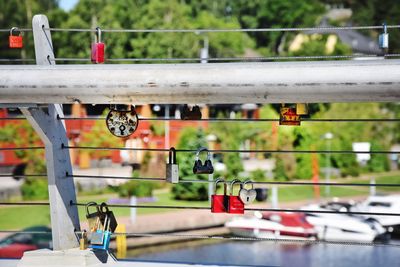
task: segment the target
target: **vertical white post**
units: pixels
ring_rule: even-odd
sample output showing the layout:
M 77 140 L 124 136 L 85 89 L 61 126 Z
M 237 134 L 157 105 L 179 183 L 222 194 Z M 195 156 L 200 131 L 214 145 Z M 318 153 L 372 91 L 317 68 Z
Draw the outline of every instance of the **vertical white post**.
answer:
M 165 122 L 165 147 L 166 149 L 170 149 L 170 121 L 168 120 L 170 117 L 170 105 L 166 104 L 168 105 L 165 105 L 165 117 L 167 120 Z
M 207 60 L 209 56 L 209 41 L 207 36 L 205 36 L 204 41 L 204 46 L 205 47 L 201 48 L 200 53 L 200 62 L 203 63 L 208 63 L 208 60 Z
M 38 108 L 21 108 L 22 112 L 41 138 L 45 145 L 49 193 L 50 207 L 50 211 L 53 245 L 53 250 L 61 250 L 79 247 L 79 244 L 75 232 L 80 230 L 79 220 L 77 207 L 69 204 L 76 201 L 75 189 L 73 179 L 67 176 L 67 174 L 72 174 L 72 169 L 69 151 L 62 148 L 62 145 L 68 145 L 65 124 L 57 118 L 63 116 L 62 106 L 58 104 L 51 104 Z M 43 15 L 34 15 L 32 25 L 34 38 L 36 61 L 38 65 L 53 65 L 52 60 L 54 56 L 50 31 L 45 29 L 49 28 L 48 18 Z
M 324 137 L 327 141 L 326 142 L 327 147 L 326 162 L 326 166 L 325 181 L 326 183 L 330 183 L 331 171 L 331 164 L 330 166 L 331 157 L 330 153 L 329 153 L 331 149 L 331 139 L 333 138 L 333 134 L 329 132 L 325 134 Z M 330 186 L 328 185 L 326 186 L 325 187 L 325 196 L 328 197 L 330 196 Z
M 208 182 L 209 180 L 208 187 L 208 200 L 210 204 L 211 202 L 211 195 L 214 194 L 215 190 L 213 181 L 214 179 L 213 173 L 212 173 L 208 175 Z M 211 152 L 211 159 L 213 158 L 213 154 Z
M 371 178 L 370 181 L 371 186 L 370 187 L 370 196 L 375 196 L 376 194 L 375 178 Z
M 278 192 L 278 188 L 275 184 L 273 187 L 272 185 L 271 192 L 271 202 L 272 208 L 277 209 L 279 207 Z
M 131 208 L 130 211 L 130 220 L 133 225 L 136 221 L 137 213 L 137 208 Z M 135 206 L 137 205 L 137 200 L 136 196 L 131 196 L 130 199 L 130 205 Z

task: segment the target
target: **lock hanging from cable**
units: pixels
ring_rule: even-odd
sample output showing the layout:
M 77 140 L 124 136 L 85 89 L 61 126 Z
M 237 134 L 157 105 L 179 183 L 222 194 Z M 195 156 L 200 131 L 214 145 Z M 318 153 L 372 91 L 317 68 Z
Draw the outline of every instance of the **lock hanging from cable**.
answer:
M 296 126 L 300 126 L 301 122 L 301 118 L 299 114 L 297 114 L 297 112 L 296 107 L 286 107 L 283 103 L 280 109 L 280 119 L 279 124 L 281 125 Z
M 91 50 L 91 62 L 97 64 L 104 63 L 105 45 L 102 41 L 101 43 L 101 31 L 100 27 L 96 27 L 96 34 L 95 41 L 96 42 L 92 43 Z
M 199 120 L 202 118 L 202 114 L 199 106 L 195 105 L 194 105 L 191 110 L 187 104 L 185 104 L 181 109 L 180 111 L 182 120 Z
M 110 110 L 106 118 L 106 124 L 109 131 L 114 135 L 118 137 L 127 137 L 134 133 L 138 129 L 139 119 L 135 109 L 132 105 L 110 105 Z
M 18 27 L 12 27 L 10 31 L 9 40 L 9 48 L 23 48 L 23 38 L 21 34 L 21 32 Z M 19 32 L 19 34 L 18 35 L 14 35 L 14 32 Z
M 211 158 L 211 154 L 208 149 L 204 147 L 201 147 L 197 150 L 196 155 L 195 162 L 193 168 L 193 173 L 196 174 L 211 174 L 214 172 L 214 168 L 212 164 Z M 201 152 L 207 152 L 207 158 L 203 164 L 199 157 Z
M 172 183 L 179 183 L 179 165 L 177 164 L 176 155 L 176 151 L 174 147 L 171 147 L 169 151 L 169 157 L 168 162 L 166 165 L 166 178 L 167 182 Z
M 379 47 L 382 49 L 388 49 L 389 47 L 389 34 L 387 32 L 387 27 L 386 23 L 383 23 L 382 28 L 383 26 L 383 34 L 382 32 L 379 36 Z

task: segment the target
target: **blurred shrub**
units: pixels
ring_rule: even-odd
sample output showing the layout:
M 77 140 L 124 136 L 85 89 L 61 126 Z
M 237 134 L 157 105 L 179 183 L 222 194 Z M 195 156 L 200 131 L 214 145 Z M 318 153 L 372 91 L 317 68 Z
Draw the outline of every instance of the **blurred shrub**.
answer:
M 26 200 L 39 200 L 48 199 L 48 184 L 46 179 L 44 178 L 26 178 L 24 182 L 21 187 L 21 191 L 23 199 Z

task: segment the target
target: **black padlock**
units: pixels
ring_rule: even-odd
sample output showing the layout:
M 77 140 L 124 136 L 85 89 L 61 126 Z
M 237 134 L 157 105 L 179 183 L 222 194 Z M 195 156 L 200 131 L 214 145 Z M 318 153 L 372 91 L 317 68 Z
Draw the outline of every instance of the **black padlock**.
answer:
M 202 147 L 197 150 L 196 155 L 195 161 L 193 169 L 193 173 L 196 174 L 211 174 L 215 171 L 214 170 L 211 159 L 211 154 L 207 148 L 203 147 Z M 202 161 L 199 158 L 200 153 L 204 151 L 205 152 L 207 152 L 207 158 L 203 165 Z
M 100 212 L 101 212 L 106 216 L 102 216 L 100 219 L 103 226 L 106 222 L 105 221 L 106 217 L 109 221 L 108 224 L 109 224 L 109 228 L 108 228 L 111 233 L 113 233 L 117 227 L 118 224 L 114 215 L 112 211 L 110 211 L 106 203 L 104 201 L 100 206 Z
M 200 120 L 202 116 L 199 106 L 195 105 L 191 110 L 189 109 L 188 105 L 184 105 L 182 109 L 181 110 L 181 119 L 184 120 Z

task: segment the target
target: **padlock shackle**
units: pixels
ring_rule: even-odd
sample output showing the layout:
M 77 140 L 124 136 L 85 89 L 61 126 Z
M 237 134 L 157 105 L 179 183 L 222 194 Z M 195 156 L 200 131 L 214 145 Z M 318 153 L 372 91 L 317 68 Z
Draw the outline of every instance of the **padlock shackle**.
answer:
M 231 197 L 233 195 L 234 187 L 235 184 L 238 183 L 242 184 L 242 183 L 239 179 L 235 179 L 231 181 L 230 186 L 230 193 Z
M 100 204 L 100 209 L 99 209 L 101 213 L 105 214 L 110 211 L 109 210 L 107 203 L 103 202 Z M 105 207 L 105 212 L 104 210 Z
M 95 28 L 96 32 L 96 43 L 100 43 L 101 41 L 101 31 L 100 27 L 97 27 Z
M 254 185 L 252 180 L 249 179 L 245 180 L 242 184 L 244 189 L 247 184 L 251 184 L 252 188 L 250 189 L 254 189 Z
M 10 35 L 13 36 L 13 32 L 16 31 L 20 30 L 19 29 L 18 27 L 12 27 L 10 30 Z
M 176 164 L 177 160 L 176 159 L 176 149 L 173 147 L 171 147 L 169 151 L 169 164 Z
M 384 34 L 387 34 L 387 25 L 385 21 L 382 25 L 383 27 Z
M 99 206 L 96 202 L 90 201 L 92 202 L 88 202 L 86 205 L 86 214 L 89 215 L 89 207 L 94 206 L 96 206 L 96 208 L 99 213 L 101 212 L 99 208 Z
M 106 214 L 103 226 L 103 232 L 108 231 L 109 231 L 110 221 L 110 219 L 108 215 Z
M 207 160 L 211 160 L 211 154 L 209 150 L 207 150 L 209 149 L 205 147 L 201 147 L 197 150 L 196 155 L 195 161 L 196 159 L 196 161 L 200 159 L 199 158 L 200 153 L 204 151 L 205 152 L 207 152 Z
M 227 184 L 225 180 L 221 178 L 219 178 L 215 180 L 215 192 L 216 192 L 218 184 L 219 183 L 223 182 L 224 184 L 224 195 L 226 195 L 227 191 Z

